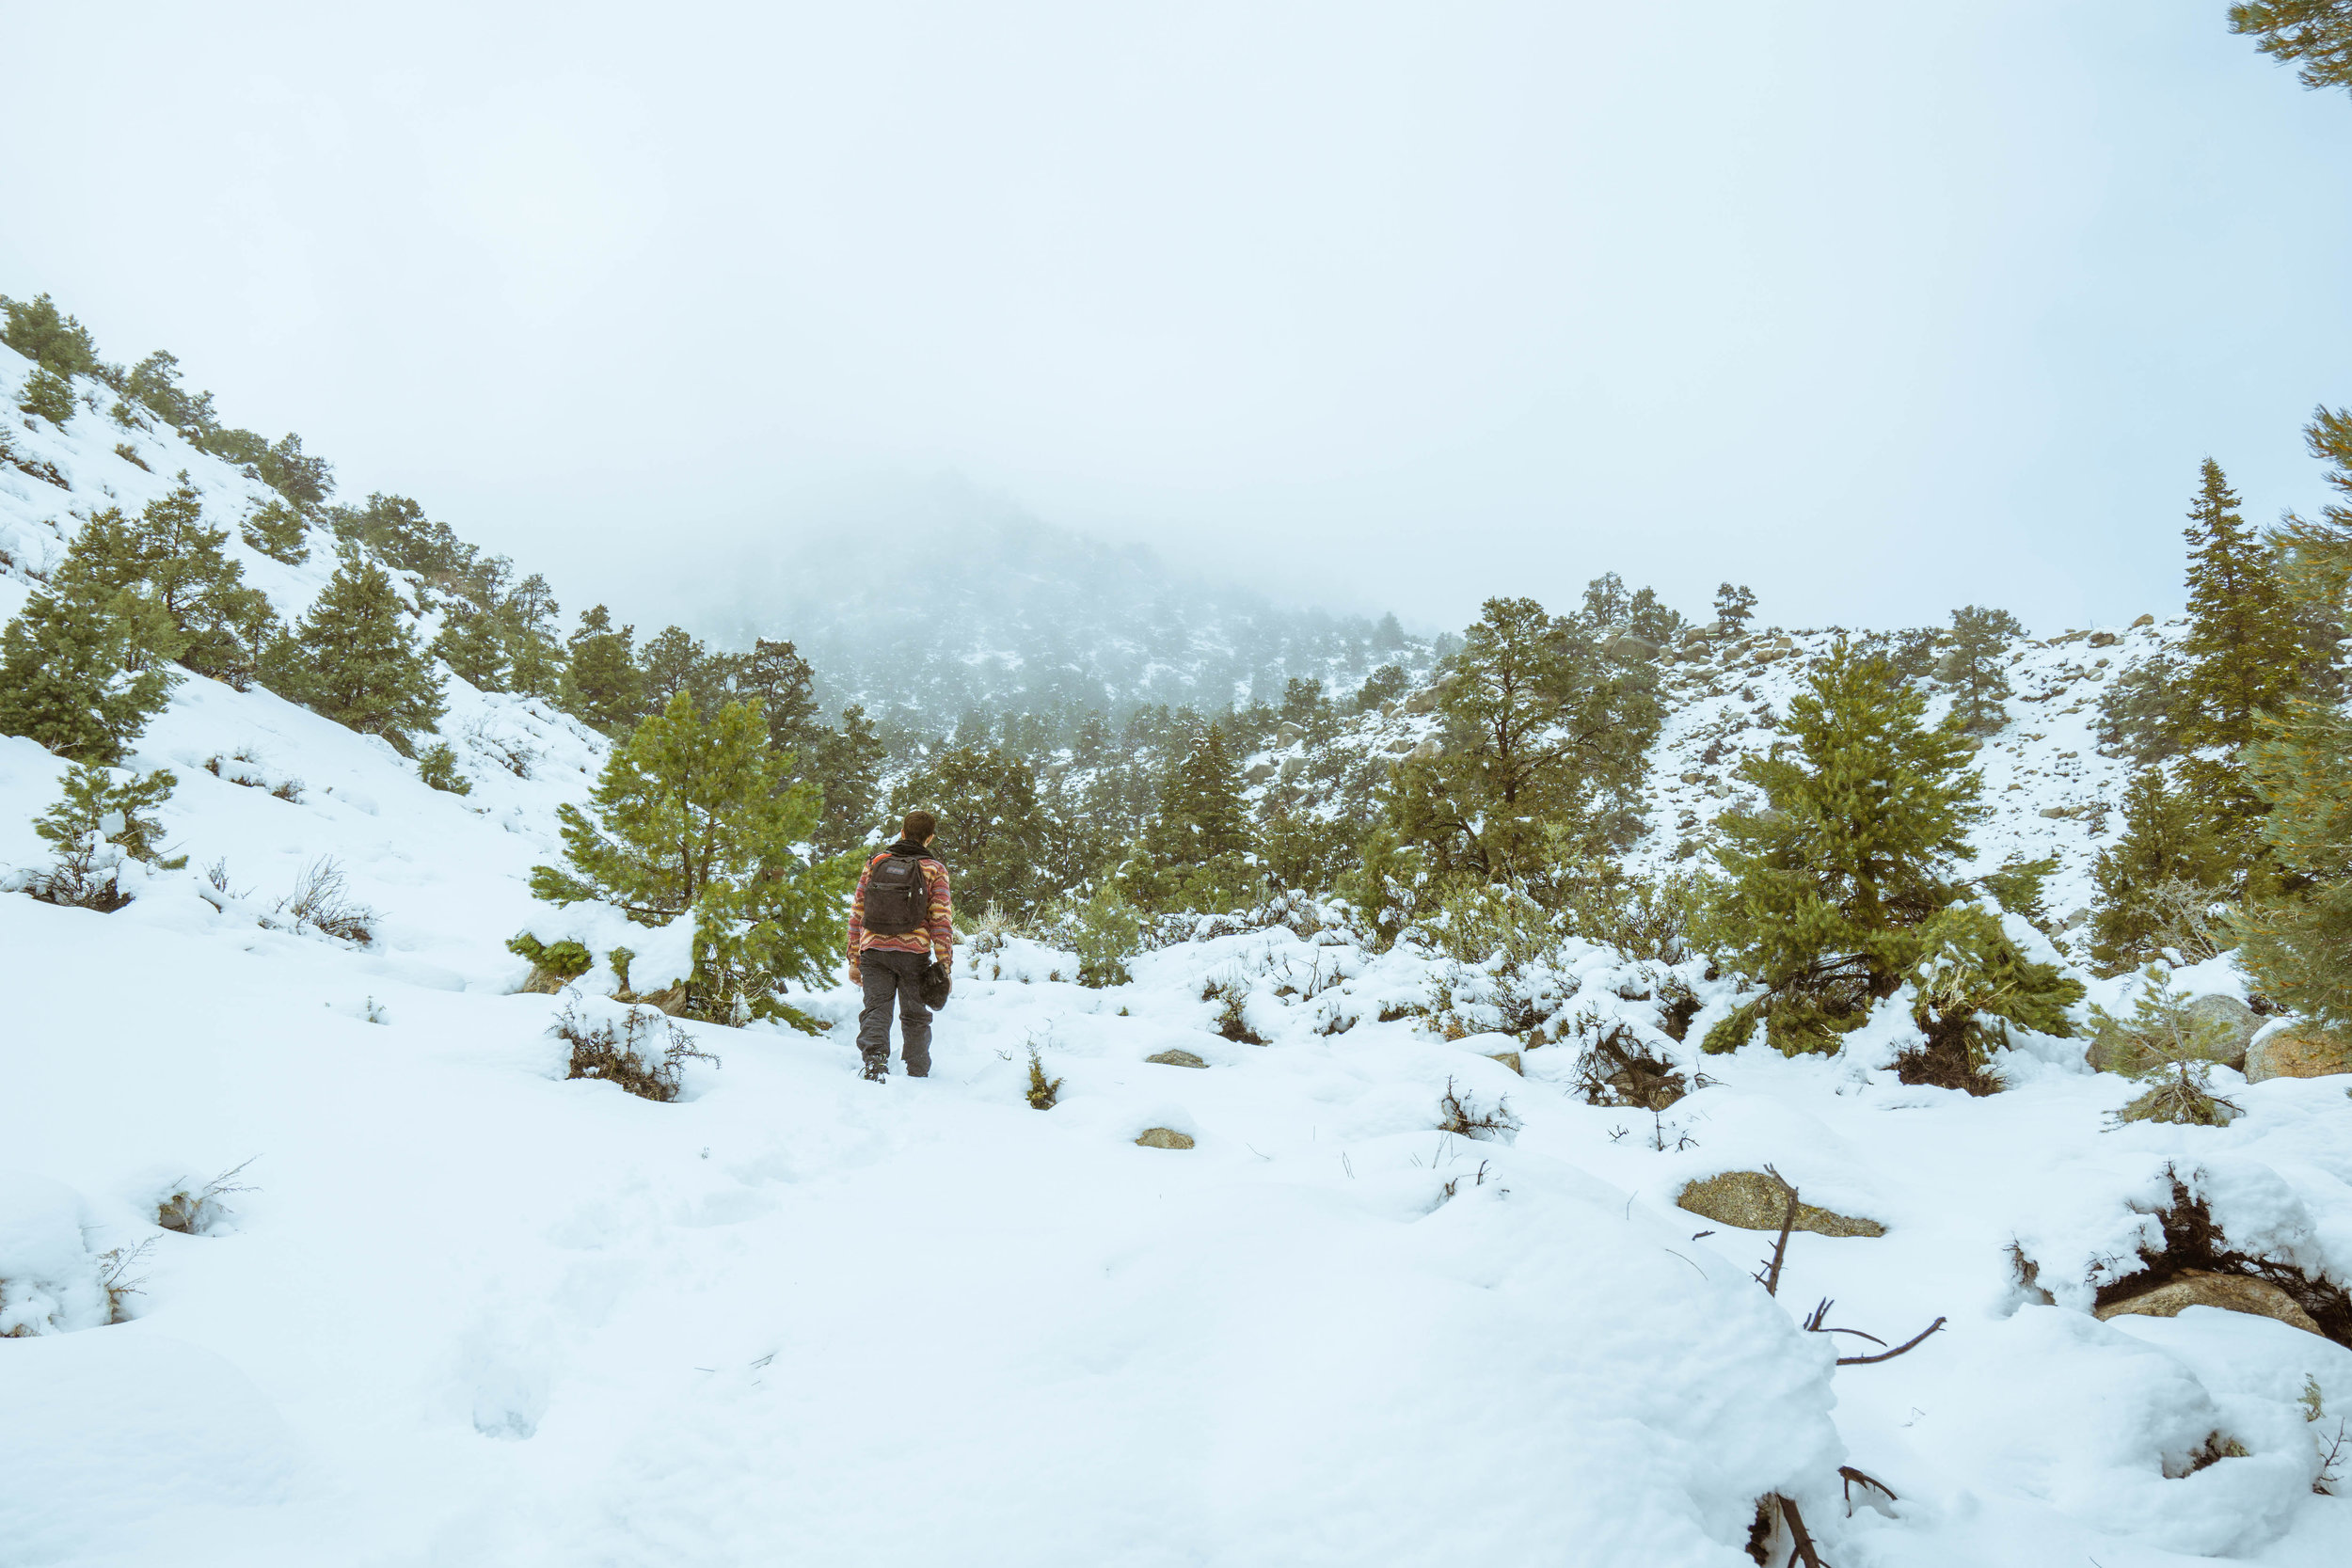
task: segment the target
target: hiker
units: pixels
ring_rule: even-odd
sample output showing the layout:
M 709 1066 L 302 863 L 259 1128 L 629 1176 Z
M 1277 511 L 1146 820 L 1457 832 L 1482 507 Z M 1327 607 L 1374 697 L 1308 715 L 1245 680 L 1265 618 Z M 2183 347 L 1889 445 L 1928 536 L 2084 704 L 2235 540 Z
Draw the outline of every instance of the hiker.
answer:
M 946 869 L 931 851 L 936 840 L 936 819 L 930 811 L 908 812 L 899 840 L 870 859 L 858 882 L 848 925 L 849 977 L 865 990 L 858 1037 L 865 1079 L 881 1082 L 888 1075 L 890 1016 L 894 995 L 898 1003 L 906 1070 L 910 1077 L 927 1077 L 930 1069 L 930 1010 L 923 995 L 926 974 L 935 961 L 942 980 L 953 967 L 952 899 Z

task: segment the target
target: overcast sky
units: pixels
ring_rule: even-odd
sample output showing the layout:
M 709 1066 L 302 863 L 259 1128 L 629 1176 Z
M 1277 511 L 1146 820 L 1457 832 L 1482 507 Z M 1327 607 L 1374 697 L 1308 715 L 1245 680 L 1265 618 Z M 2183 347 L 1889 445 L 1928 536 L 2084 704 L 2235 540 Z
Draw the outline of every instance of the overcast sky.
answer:
M 1158 547 L 1172 560 L 1308 599 L 1457 626 L 1501 591 L 1562 604 L 1606 568 L 1698 610 L 1725 577 L 1752 583 L 1780 624 L 1911 625 L 1969 601 L 2008 606 L 2042 632 L 2178 605 L 2179 522 L 2201 456 L 2217 456 L 2262 520 L 2322 493 L 2298 431 L 2314 403 L 2352 404 L 2352 99 L 2311 93 L 2225 27 L 2223 0 L 1547 0 L 1543 3 L 599 6 L 43 5 L 0 0 L 11 61 L 0 155 L 0 293 L 53 292 L 119 361 L 168 346 L 236 424 L 301 436 L 336 464 L 345 495 L 404 491 L 470 536 L 640 620 L 684 611 L 682 566 L 824 544 L 823 570 L 873 573 L 913 554 L 954 569 L 957 496 Z

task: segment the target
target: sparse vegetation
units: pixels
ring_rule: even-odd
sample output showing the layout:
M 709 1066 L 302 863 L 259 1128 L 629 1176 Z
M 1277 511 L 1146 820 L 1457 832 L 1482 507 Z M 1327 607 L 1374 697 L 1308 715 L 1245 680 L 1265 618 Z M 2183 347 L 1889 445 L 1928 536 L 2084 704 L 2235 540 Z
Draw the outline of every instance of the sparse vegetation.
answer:
M 1043 1066 L 1039 1046 L 1033 1040 L 1027 1047 L 1027 1082 L 1025 1098 L 1032 1109 L 1051 1110 L 1057 1102 L 1058 1093 L 1065 1081 L 1059 1078 L 1049 1078 Z
M 364 946 L 372 944 L 380 913 L 351 895 L 346 875 L 338 859 L 328 854 L 312 861 L 299 876 L 293 890 L 275 904 L 275 911 L 289 918 L 296 931 L 314 930 L 328 937 Z
M 571 1047 L 565 1077 L 612 1083 L 629 1094 L 659 1102 L 674 1102 L 682 1091 L 685 1063 L 701 1059 L 720 1067 L 720 1057 L 697 1047 L 687 1033 L 656 1008 L 628 1006 L 617 1028 L 612 1022 L 593 1022 L 568 1006 L 549 1030 Z
M 1491 1108 L 1482 1107 L 1473 1097 L 1459 1091 L 1450 1076 L 1438 1104 L 1438 1131 L 1467 1138 L 1509 1143 L 1524 1124 L 1510 1109 L 1507 1096 L 1501 1097 Z
M 2147 969 L 2129 1018 L 2122 1019 L 2094 1004 L 2090 1009 L 2102 1053 L 2146 1086 L 2143 1092 L 2114 1114 L 2118 1124 L 2152 1121 L 2223 1127 L 2243 1112 L 2240 1106 L 2212 1090 L 2209 1069 L 2226 1058 L 2233 1035 L 2227 1025 L 2194 1015 L 2187 1000 L 2172 990 L 2166 972 L 2153 964 Z
M 418 756 L 419 777 L 429 788 L 460 796 L 470 794 L 472 783 L 459 772 L 455 752 L 445 742 L 437 741 L 421 752 Z
M 236 1180 L 254 1162 L 250 1158 L 194 1187 L 183 1180 L 158 1204 L 155 1222 L 164 1230 L 193 1236 L 210 1235 L 231 1215 L 223 1199 L 234 1195 L 258 1190 Z

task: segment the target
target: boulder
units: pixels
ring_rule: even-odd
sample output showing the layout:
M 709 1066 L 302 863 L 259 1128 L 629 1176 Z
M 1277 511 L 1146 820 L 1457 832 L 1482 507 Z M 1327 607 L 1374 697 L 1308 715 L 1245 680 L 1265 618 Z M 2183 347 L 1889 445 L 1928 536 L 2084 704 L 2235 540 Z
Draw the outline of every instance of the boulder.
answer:
M 1144 1058 L 1146 1063 L 1190 1069 L 1206 1069 L 1209 1064 L 1198 1055 L 1183 1049 L 1170 1049 Z
M 1603 643 L 1603 652 L 1612 657 L 1648 658 L 1656 657 L 1660 648 L 1655 642 L 1628 633 L 1619 633 Z
M 1487 1059 L 1500 1063 L 1517 1074 L 1524 1075 L 1522 1053 L 1517 1051 L 1488 1053 Z
M 2039 814 L 2042 817 L 2049 819 L 2062 819 L 2070 817 L 2074 815 L 2072 808 L 2058 806 L 2042 808 Z
M 2090 634 L 2087 640 L 2088 645 L 2093 647 L 2106 647 L 2113 645 L 2120 640 L 2115 633 L 2105 631 L 2096 631 Z
M 1707 777 L 1703 772 L 1695 771 L 1684 771 L 1679 776 L 1679 781 L 1686 785 L 1703 784 Z
M 1422 761 L 1434 759 L 1441 754 L 1443 749 L 1434 737 L 1420 742 L 1409 754 L 1409 760 Z
M 1262 762 L 1252 766 L 1244 775 L 1246 783 L 1252 784 L 1263 783 L 1275 776 L 1277 769 L 1276 764 L 1269 762 Z
M 2130 624 L 2133 628 L 2153 626 L 2155 618 L 2150 613 L 2143 613 Z
M 2197 1022 L 2225 1026 L 2231 1031 L 2216 1059 L 2240 1070 L 2245 1069 L 2249 1043 L 2264 1025 L 2263 1018 L 2242 1000 L 2227 994 L 2215 993 L 2196 997 L 2188 1005 L 2188 1015 Z
M 1732 1227 L 1777 1233 L 1786 1213 L 1786 1193 L 1770 1176 L 1758 1171 L 1733 1171 L 1688 1184 L 1675 1200 L 1679 1208 Z M 1800 1200 L 1793 1228 L 1836 1237 L 1875 1237 L 1884 1235 L 1884 1227 L 1874 1221 L 1844 1215 Z
M 2189 1270 L 2138 1294 L 2095 1308 L 2094 1315 L 2104 1321 L 2122 1314 L 2169 1318 L 2188 1307 L 2201 1306 L 2270 1318 L 2324 1338 L 2323 1332 L 2308 1312 L 2280 1287 L 2265 1280 L 2240 1275 Z
M 2308 1078 L 2352 1072 L 2352 1044 L 2304 1023 L 2294 1023 L 2255 1037 L 2249 1045 L 2244 1071 L 2249 1083 L 2282 1077 Z
M 1389 752 L 1401 755 L 1411 752 L 1417 742 L 1409 737 L 1403 737 L 1389 743 L 1386 748 Z
M 1409 714 L 1424 714 L 1434 711 L 1438 705 L 1439 694 L 1438 688 L 1431 686 L 1412 692 L 1404 699 L 1404 711 Z
M 1285 784 L 1294 782 L 1303 775 L 1305 768 L 1304 759 L 1294 756 L 1284 760 L 1280 767 L 1279 777 Z
M 1166 1149 L 1189 1149 L 1195 1148 L 1195 1140 L 1190 1135 L 1168 1128 L 1156 1127 L 1147 1130 L 1133 1141 L 1139 1147 Z
M 1279 725 L 1277 733 L 1279 743 L 1286 746 L 1295 743 L 1304 734 L 1303 727 L 1294 721 L 1285 721 Z

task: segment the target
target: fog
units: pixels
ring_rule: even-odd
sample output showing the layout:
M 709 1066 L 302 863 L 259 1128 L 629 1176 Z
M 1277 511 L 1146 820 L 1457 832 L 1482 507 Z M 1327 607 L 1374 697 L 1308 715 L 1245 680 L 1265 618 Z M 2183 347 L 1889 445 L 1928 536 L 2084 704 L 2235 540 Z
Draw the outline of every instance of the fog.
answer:
M 2352 101 L 2312 93 L 2224 28 L 2222 0 L 1954 0 L 1917 4 L 997 5 L 519 7 L 6 6 L 11 69 L 0 170 L 0 292 L 52 292 L 119 361 L 168 346 L 234 424 L 300 435 L 335 463 L 345 496 L 392 489 L 553 578 L 570 609 L 591 596 L 691 624 L 747 562 L 796 557 L 811 576 L 955 569 L 958 505 L 1019 509 L 1285 596 L 1451 626 L 1498 591 L 1565 603 L 1608 569 L 1701 610 L 1722 578 L 1753 583 L 1774 623 L 1908 625 L 1970 601 L 2007 606 L 2042 631 L 2178 605 L 2179 525 L 2201 457 L 2216 455 L 2263 520 L 2321 494 L 2298 431 L 2315 402 L 2352 403 Z

